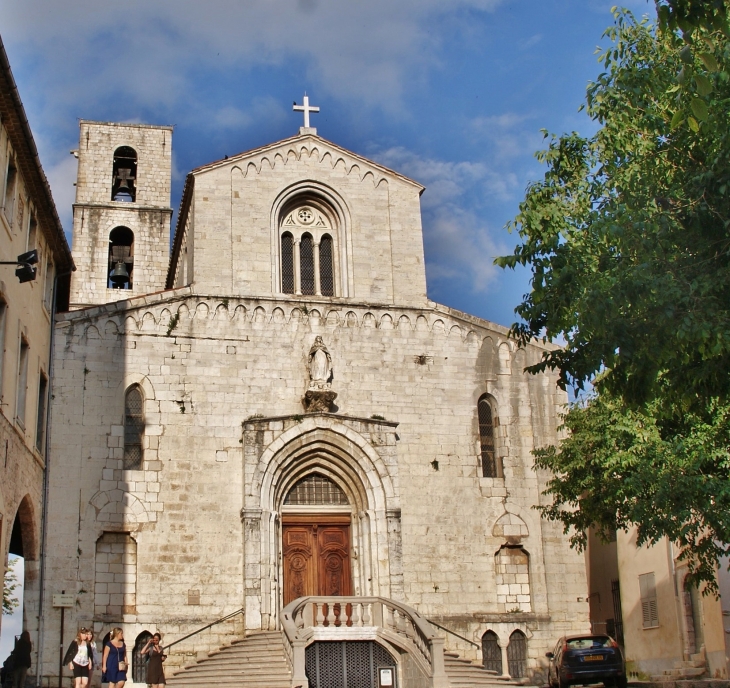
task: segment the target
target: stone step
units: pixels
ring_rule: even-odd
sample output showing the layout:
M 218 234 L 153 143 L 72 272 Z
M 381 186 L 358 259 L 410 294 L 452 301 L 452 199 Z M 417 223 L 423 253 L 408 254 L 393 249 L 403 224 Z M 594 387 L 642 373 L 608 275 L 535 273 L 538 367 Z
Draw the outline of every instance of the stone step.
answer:
M 518 685 L 515 681 L 501 677 L 495 671 L 485 670 L 482 666 L 464 658 L 452 651 L 444 652 L 445 668 L 452 688 L 494 688 L 507 685 Z
M 291 676 L 284 652 L 281 632 L 263 632 L 250 635 L 212 652 L 195 664 L 186 667 L 167 680 L 169 688 L 200 688 L 204 686 L 215 686 L 219 688 L 291 688 Z

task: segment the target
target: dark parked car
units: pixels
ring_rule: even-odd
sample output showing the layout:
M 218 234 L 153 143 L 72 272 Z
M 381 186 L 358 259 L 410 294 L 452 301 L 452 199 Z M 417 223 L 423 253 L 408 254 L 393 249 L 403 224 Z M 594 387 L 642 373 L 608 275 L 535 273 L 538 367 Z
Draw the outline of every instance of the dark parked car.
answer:
M 621 649 L 614 639 L 606 635 L 580 635 L 564 637 L 559 640 L 553 652 L 545 653 L 550 660 L 548 679 L 551 688 L 565 688 L 570 685 L 601 683 L 608 688 L 626 688 L 627 682 L 624 659 Z

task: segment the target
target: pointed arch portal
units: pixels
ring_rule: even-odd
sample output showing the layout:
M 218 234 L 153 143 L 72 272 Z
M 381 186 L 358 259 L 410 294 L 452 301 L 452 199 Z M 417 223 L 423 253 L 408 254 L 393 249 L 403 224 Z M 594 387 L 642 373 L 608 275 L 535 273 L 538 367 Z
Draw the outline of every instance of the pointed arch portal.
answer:
M 243 510 L 246 575 L 246 621 L 249 628 L 277 628 L 279 610 L 290 601 L 304 595 L 371 595 L 403 599 L 397 462 L 385 461 L 368 439 L 367 424 L 382 434 L 393 434 L 392 443 L 384 443 L 392 451 L 395 444 L 395 424 L 318 414 L 289 424 L 280 418 L 255 420 L 245 424 L 244 437 L 247 476 Z M 267 446 L 258 443 L 266 435 L 276 438 Z

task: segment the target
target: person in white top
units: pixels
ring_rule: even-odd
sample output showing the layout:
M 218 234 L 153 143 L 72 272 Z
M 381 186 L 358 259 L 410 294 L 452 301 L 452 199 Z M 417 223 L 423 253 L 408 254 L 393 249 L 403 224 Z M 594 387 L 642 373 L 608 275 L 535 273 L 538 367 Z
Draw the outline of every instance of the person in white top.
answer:
M 84 688 L 88 683 L 93 660 L 93 654 L 90 639 L 91 635 L 89 630 L 85 628 L 80 628 L 74 640 L 70 645 L 64 658 L 64 662 L 73 673 L 75 688 Z

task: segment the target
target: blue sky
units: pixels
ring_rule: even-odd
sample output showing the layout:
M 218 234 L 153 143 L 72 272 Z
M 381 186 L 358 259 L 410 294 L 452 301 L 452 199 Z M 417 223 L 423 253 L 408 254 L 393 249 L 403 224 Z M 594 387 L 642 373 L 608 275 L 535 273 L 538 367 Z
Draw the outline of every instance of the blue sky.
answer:
M 517 239 L 503 228 L 517 211 L 527 183 L 543 174 L 532 154 L 543 144 L 540 130 L 592 132 L 592 124 L 578 111 L 588 82 L 600 72 L 595 53 L 615 0 L 206 0 L 129 0 L 123 4 L 84 0 L 50 3 L 44 0 L 8 0 L 0 5 L 0 30 L 65 228 L 70 231 L 76 162 L 68 151 L 78 146 L 78 118 L 175 124 L 173 207 L 177 207 L 185 174 L 193 167 L 295 134 L 302 118 L 290 108 L 306 91 L 322 112 L 311 117 L 321 136 L 410 176 L 428 187 L 421 200 L 430 298 L 508 326 L 514 319 L 513 309 L 528 288 L 527 272 L 504 272 L 492 266 L 494 256 L 511 251 Z M 627 0 L 624 4 L 639 14 L 653 11 L 653 1 Z

